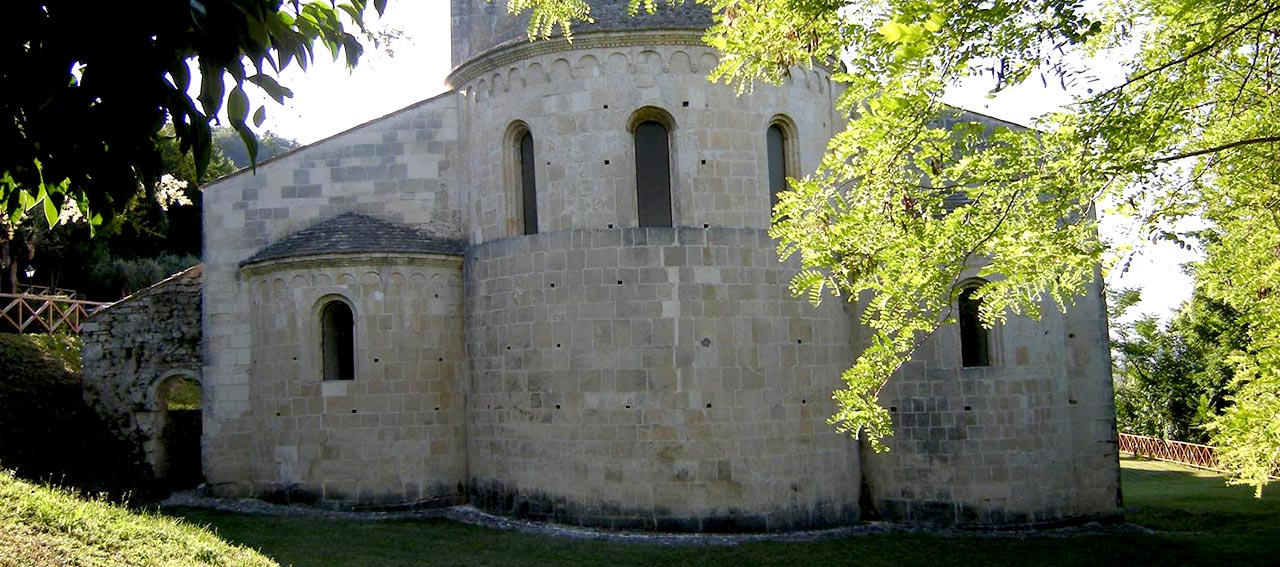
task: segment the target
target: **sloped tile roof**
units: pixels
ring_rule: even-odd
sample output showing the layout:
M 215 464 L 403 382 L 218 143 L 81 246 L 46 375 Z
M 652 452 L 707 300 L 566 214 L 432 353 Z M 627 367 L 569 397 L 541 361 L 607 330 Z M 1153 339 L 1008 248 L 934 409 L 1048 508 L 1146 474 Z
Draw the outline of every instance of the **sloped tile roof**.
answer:
M 329 254 L 354 253 L 427 253 L 461 255 L 465 247 L 461 241 L 442 238 L 425 232 L 358 213 L 348 212 L 301 230 L 265 247 L 240 264 L 246 265 L 274 259 Z

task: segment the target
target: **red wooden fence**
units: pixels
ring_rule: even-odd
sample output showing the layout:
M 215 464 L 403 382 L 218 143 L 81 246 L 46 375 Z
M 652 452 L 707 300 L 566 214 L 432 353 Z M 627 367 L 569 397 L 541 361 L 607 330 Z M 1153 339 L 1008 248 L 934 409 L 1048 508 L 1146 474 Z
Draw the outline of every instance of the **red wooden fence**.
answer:
M 1120 433 L 1119 438 L 1119 450 L 1135 455 L 1156 460 L 1175 462 L 1193 467 L 1220 472 L 1225 472 L 1218 464 L 1214 447 L 1205 445 Z M 1280 480 L 1280 467 L 1272 472 L 1271 478 Z
M 0 294 L 0 331 L 20 333 L 27 332 L 49 333 L 64 328 L 76 333 L 80 333 L 81 323 L 96 311 L 110 304 L 58 297 L 22 294 Z
M 1221 471 L 1217 462 L 1214 447 L 1205 445 L 1120 433 L 1119 438 L 1119 450 L 1135 455 L 1158 460 L 1175 462 L 1202 469 L 1217 471 Z
M 1195 443 L 1173 442 L 1168 439 L 1158 439 L 1151 436 L 1133 435 L 1120 433 L 1120 451 L 1131 454 L 1135 457 L 1153 458 L 1157 461 L 1169 461 L 1210 471 L 1224 472 L 1217 464 L 1217 457 L 1212 447 Z M 1280 467 L 1271 472 L 1272 479 L 1280 480 Z

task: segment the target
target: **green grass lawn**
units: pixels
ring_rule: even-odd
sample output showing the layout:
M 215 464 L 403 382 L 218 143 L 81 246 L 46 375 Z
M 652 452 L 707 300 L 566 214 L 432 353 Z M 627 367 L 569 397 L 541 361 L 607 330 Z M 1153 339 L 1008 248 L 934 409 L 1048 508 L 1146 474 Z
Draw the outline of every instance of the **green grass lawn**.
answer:
M 1178 533 L 1170 538 L 1193 542 L 1198 550 L 1220 565 L 1280 565 L 1280 495 L 1271 487 L 1261 499 L 1254 498 L 1252 487 L 1226 486 L 1219 475 L 1163 462 L 1122 459 L 1122 481 L 1128 522 L 1159 530 Z
M 569 540 L 474 527 L 443 520 L 364 522 L 249 516 L 190 509 L 180 514 L 193 522 L 211 525 L 224 539 L 256 548 L 283 564 L 299 567 L 461 565 L 721 565 L 737 567 L 760 565 L 869 565 L 879 567 L 902 565 L 1102 565 L 1130 567 L 1145 565 L 1280 565 L 1280 504 L 1270 497 L 1256 501 L 1248 488 L 1227 487 L 1215 476 L 1163 463 L 1124 460 L 1122 478 L 1129 521 L 1168 533 L 1016 538 L 947 537 L 913 534 L 877 534 L 803 543 L 775 542 L 722 546 L 678 546 Z

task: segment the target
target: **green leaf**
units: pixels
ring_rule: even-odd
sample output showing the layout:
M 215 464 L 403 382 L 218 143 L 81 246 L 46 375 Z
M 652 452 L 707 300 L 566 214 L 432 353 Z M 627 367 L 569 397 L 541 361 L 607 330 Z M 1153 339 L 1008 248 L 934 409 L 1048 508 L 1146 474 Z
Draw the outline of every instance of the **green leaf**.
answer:
M 257 137 L 247 126 L 242 120 L 238 122 L 233 120 L 232 126 L 239 136 L 245 145 L 252 168 L 256 171 L 257 159 L 260 147 Z
M 340 4 L 338 7 L 344 11 L 352 20 L 356 25 L 362 29 L 365 27 L 362 15 L 356 8 L 348 4 Z
M 23 189 L 18 194 L 19 204 L 20 208 L 18 212 L 21 212 L 29 210 L 35 206 L 37 202 L 37 198 L 32 195 L 30 191 Z M 45 188 L 41 184 L 38 188 L 42 196 Z
M 891 43 L 895 43 L 901 41 L 906 34 L 905 26 L 891 20 L 886 22 L 877 30 L 884 39 Z
M 227 101 L 227 115 L 230 121 L 235 122 L 243 123 L 248 119 L 249 107 L 249 100 L 241 85 L 237 84 L 232 90 Z
M 202 78 L 199 99 L 206 114 L 211 116 L 216 115 L 222 106 L 225 89 L 223 73 L 223 69 L 201 59 L 200 68 Z
M 47 226 L 51 228 L 56 225 L 59 217 L 59 211 L 50 198 L 47 196 L 42 200 L 43 204 L 43 210 Z
M 266 107 L 259 107 L 255 112 L 253 116 L 254 127 L 260 128 L 264 122 L 266 118 Z
M 945 22 L 946 18 L 942 13 L 934 13 L 925 21 L 924 26 L 927 31 L 935 33 L 941 31 L 942 27 Z
M 343 47 L 346 57 L 346 63 L 348 68 L 354 68 L 358 62 L 359 58 L 362 54 L 363 48 L 356 37 L 350 34 L 344 34 L 343 41 Z
M 294 94 L 291 90 L 281 85 L 272 77 L 265 74 L 259 73 L 248 78 L 247 80 L 260 88 L 274 100 L 280 104 L 284 104 L 285 98 L 292 98 Z
M 922 37 L 922 33 L 918 27 L 913 26 L 897 22 L 891 20 L 882 25 L 877 31 L 888 43 L 910 43 L 918 40 Z
M 207 121 L 201 120 L 192 122 L 191 128 L 192 132 L 191 143 L 197 178 L 203 178 L 206 172 L 212 157 L 213 146 L 211 129 Z
M 173 79 L 175 88 L 181 92 L 185 92 L 189 89 L 190 83 L 190 71 L 187 65 L 186 61 L 181 61 L 174 64 L 170 70 L 170 74 Z

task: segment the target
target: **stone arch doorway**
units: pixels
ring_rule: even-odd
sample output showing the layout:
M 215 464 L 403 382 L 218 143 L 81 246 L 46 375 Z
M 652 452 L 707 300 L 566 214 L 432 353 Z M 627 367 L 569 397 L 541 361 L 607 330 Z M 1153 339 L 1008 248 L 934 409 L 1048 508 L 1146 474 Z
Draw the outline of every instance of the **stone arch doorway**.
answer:
M 154 393 L 155 406 L 158 414 L 159 432 L 155 451 L 150 460 L 157 479 L 173 489 L 192 488 L 204 482 L 201 459 L 202 409 L 202 386 L 193 374 L 179 371 L 168 374 L 157 381 Z

